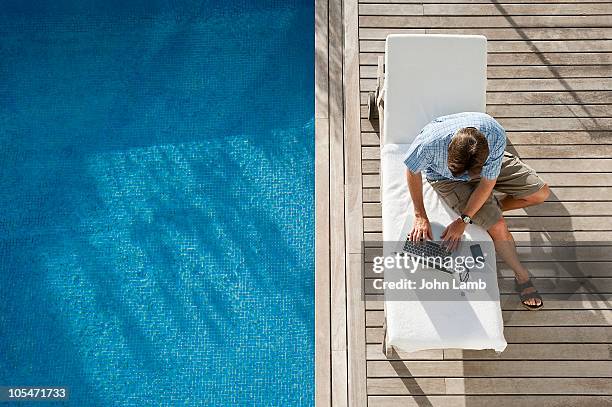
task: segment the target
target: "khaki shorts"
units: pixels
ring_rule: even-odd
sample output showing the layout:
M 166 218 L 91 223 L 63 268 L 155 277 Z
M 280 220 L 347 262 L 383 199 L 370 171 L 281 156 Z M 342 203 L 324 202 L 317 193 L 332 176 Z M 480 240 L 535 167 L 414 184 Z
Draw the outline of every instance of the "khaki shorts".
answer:
M 493 190 L 517 198 L 526 197 L 540 190 L 546 184 L 535 171 L 510 153 L 505 151 L 500 172 Z M 441 180 L 429 181 L 434 189 L 448 205 L 458 213 L 462 213 L 473 191 L 480 181 L 480 176 L 469 181 Z M 473 222 L 481 226 L 487 230 L 502 217 L 501 205 L 497 197 L 491 194 L 473 218 Z

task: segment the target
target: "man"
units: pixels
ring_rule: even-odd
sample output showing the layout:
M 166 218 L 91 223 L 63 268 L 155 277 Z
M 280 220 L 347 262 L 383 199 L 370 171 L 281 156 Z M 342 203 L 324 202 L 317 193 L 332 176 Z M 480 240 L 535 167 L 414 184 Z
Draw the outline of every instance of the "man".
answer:
M 501 212 L 526 207 L 544 202 L 550 194 L 550 190 L 535 171 L 505 150 L 506 138 L 504 128 L 488 114 L 476 112 L 466 112 L 440 117 L 427 124 L 419 134 L 410 148 L 406 159 L 408 188 L 414 204 L 415 220 L 410 236 L 412 242 L 433 238 L 423 200 L 421 172 L 425 172 L 427 180 L 446 203 L 461 215 L 444 230 L 441 237 L 451 250 L 457 247 L 467 225 L 473 223 L 480 225 L 488 232 L 494 242 L 496 251 L 514 272 L 522 304 L 529 309 L 537 309 L 543 306 L 542 299 L 531 283 L 528 272 L 519 260 L 514 241 Z M 494 189 L 507 195 L 500 201 L 492 194 Z

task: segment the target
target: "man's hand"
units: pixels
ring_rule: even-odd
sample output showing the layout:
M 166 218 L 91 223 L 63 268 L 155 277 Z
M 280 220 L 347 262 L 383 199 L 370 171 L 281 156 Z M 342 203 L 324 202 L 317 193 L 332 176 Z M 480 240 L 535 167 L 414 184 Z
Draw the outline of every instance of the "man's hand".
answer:
M 433 240 L 431 228 L 426 212 L 423 200 L 422 183 L 422 176 L 420 172 L 414 173 L 407 169 L 406 172 L 407 182 L 410 194 L 413 202 L 415 214 L 415 219 L 412 230 L 410 233 L 409 237 L 411 241 L 416 242 L 427 239 Z
M 460 242 L 466 227 L 466 225 L 460 218 L 448 225 L 441 235 L 441 237 L 444 241 L 447 248 L 451 251 L 455 250 L 458 246 Z
M 426 239 L 433 240 L 431 228 L 429 221 L 427 217 L 420 216 L 416 216 L 415 219 L 412 230 L 410 234 L 410 240 L 414 242 L 418 242 Z

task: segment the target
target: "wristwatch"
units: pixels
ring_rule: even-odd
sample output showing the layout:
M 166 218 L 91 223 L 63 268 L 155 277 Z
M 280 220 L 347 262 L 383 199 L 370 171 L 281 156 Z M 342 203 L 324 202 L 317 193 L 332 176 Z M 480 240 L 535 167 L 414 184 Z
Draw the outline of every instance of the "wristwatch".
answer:
M 472 218 L 469 216 L 465 214 L 461 214 L 460 217 L 461 220 L 466 224 L 472 224 Z

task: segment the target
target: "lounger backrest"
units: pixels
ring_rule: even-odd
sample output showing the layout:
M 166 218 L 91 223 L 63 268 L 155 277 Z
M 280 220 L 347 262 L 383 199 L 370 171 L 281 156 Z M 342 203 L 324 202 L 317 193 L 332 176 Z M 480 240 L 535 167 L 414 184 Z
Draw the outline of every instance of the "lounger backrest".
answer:
M 470 35 L 447 35 L 408 34 L 404 35 L 389 35 L 386 40 L 385 75 L 384 133 L 383 144 L 410 144 L 425 125 L 435 118 L 443 115 L 466 111 L 485 111 L 486 101 L 486 74 L 487 60 L 486 37 Z

